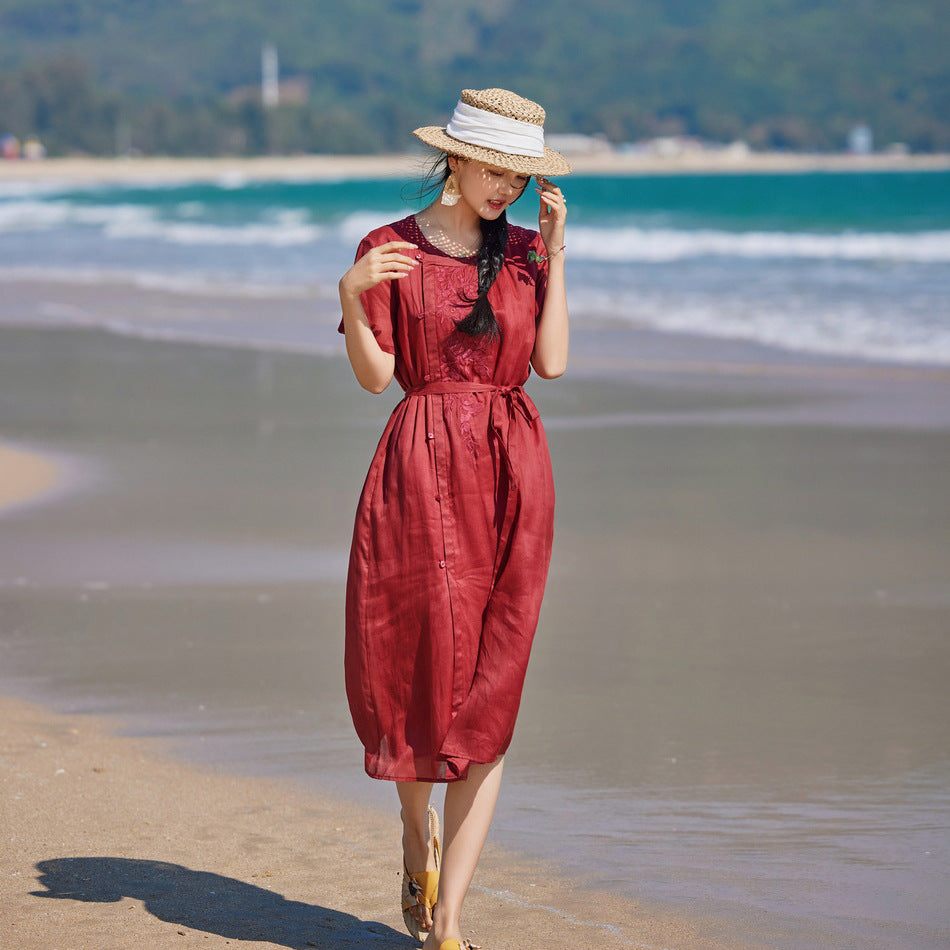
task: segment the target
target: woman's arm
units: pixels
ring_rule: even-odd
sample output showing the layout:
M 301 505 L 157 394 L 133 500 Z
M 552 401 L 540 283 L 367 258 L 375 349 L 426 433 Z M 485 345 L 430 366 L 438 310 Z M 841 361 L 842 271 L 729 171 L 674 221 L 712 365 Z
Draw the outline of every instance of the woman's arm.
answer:
M 542 188 L 535 189 L 540 196 L 539 230 L 546 247 L 548 275 L 544 302 L 538 323 L 531 363 L 536 373 L 543 378 L 552 379 L 563 374 L 567 366 L 569 343 L 568 312 L 566 293 L 564 240 L 566 212 L 566 204 L 561 190 L 545 179 L 539 179 Z
M 545 298 L 537 328 L 534 348 L 531 359 L 532 367 L 539 376 L 546 379 L 552 379 L 564 374 L 567 365 L 569 344 L 568 312 L 566 295 L 564 251 L 547 261 L 548 274 Z
M 401 241 L 392 241 L 369 250 L 344 274 L 339 283 L 339 293 L 341 302 L 347 354 L 358 382 L 364 389 L 377 394 L 386 389 L 394 375 L 395 357 L 379 347 L 359 295 L 385 281 L 402 279 L 407 276 L 416 265 L 416 261 L 399 252 L 400 248 L 414 249 L 416 245 Z

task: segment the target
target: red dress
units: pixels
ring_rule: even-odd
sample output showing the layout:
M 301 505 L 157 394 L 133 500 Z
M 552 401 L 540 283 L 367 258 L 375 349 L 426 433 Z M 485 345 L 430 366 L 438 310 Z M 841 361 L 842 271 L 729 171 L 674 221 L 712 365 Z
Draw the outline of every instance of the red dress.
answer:
M 545 286 L 544 272 L 528 253 L 545 254 L 538 234 L 510 225 L 505 263 L 488 295 L 503 335 L 495 341 L 463 335 L 454 326 L 467 313 L 478 286 L 474 258 L 458 260 L 429 245 L 412 216 L 372 232 L 360 243 L 357 259 L 371 247 L 396 239 L 416 243 L 419 264 L 407 278 L 382 283 L 362 295 L 363 307 L 381 348 L 395 355 L 395 377 L 407 394 L 395 408 L 382 435 L 359 500 L 350 555 L 346 600 L 345 679 L 352 719 L 364 747 L 367 774 L 389 780 L 450 781 L 465 777 L 470 763 L 489 763 L 505 752 L 511 740 L 549 564 L 553 532 L 554 490 L 546 437 L 533 402 L 521 387 L 527 378 Z

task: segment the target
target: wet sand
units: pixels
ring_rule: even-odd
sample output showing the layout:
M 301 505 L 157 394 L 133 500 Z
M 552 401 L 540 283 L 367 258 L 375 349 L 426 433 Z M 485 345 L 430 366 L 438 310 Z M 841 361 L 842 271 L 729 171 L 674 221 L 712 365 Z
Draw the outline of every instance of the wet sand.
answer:
M 186 767 L 155 754 L 155 745 L 115 737 L 94 718 L 55 716 L 35 705 L 0 698 L 0 816 L 4 837 L 0 900 L 4 945 L 22 950 L 49 950 L 67 939 L 70 950 L 127 950 L 131 947 L 275 948 L 418 947 L 404 931 L 398 902 L 400 875 L 394 866 L 399 830 L 393 816 L 301 793 L 280 783 L 240 779 Z M 503 950 L 535 945 L 566 950 L 582 947 L 674 947 L 716 950 L 756 945 L 721 941 L 683 921 L 608 895 L 577 893 L 542 863 L 489 848 L 470 898 L 469 919 L 480 923 L 468 936 Z
M 946 370 L 807 359 L 742 345 L 642 333 L 605 348 L 614 327 L 578 333 L 571 375 L 554 384 L 531 382 L 551 440 L 559 499 L 557 539 L 549 589 L 492 842 L 544 861 L 544 905 L 620 931 L 631 946 L 939 947 L 945 942 L 950 709 L 944 684 L 950 665 L 950 507 L 944 481 L 950 466 L 950 384 Z M 342 582 L 354 506 L 372 449 L 397 394 L 362 395 L 340 357 L 139 340 L 94 329 L 0 329 L 0 430 L 13 439 L 47 444 L 80 466 L 96 461 L 101 477 L 72 496 L 4 516 L 0 541 L 0 689 L 70 714 L 70 724 L 135 764 L 153 754 L 138 741 L 88 735 L 82 713 L 100 715 L 196 764 L 290 781 L 282 790 L 319 811 L 334 799 L 351 801 L 372 842 L 369 877 L 356 893 L 382 895 L 378 904 L 358 904 L 321 884 L 303 858 L 285 863 L 277 893 L 340 914 L 398 927 L 385 883 L 390 852 L 376 846 L 393 819 L 368 817 L 391 807 L 392 789 L 362 778 L 341 689 Z M 121 844 L 110 845 L 116 822 L 102 818 L 88 788 L 52 785 L 14 805 L 31 812 L 42 833 L 17 861 L 22 878 L 41 860 L 102 854 L 211 871 L 242 887 L 270 861 L 236 833 L 275 837 L 288 812 L 266 785 L 218 776 L 219 799 L 201 799 L 201 773 L 149 758 L 189 792 L 174 802 L 185 816 L 169 844 L 127 819 Z M 471 918 L 486 948 L 543 944 L 549 923 L 477 904 Z M 60 916 L 43 917 L 30 879 L 15 885 L 20 918 L 38 927 L 118 920 L 119 905 L 51 901 Z M 494 852 L 479 879 L 479 902 L 524 882 L 508 853 Z M 168 804 L 168 787 L 126 773 L 113 794 Z M 86 288 L 88 308 L 121 306 L 134 315 L 153 299 L 129 287 L 114 297 Z M 615 946 L 608 931 L 560 931 L 548 946 Z M 143 935 L 170 934 L 161 912 L 134 903 Z M 204 946 L 221 933 L 203 912 L 177 909 L 196 922 Z M 75 839 L 42 815 L 54 807 L 74 816 Z M 241 795 L 262 795 L 275 810 L 240 812 Z M 38 305 L 46 291 L 23 282 L 17 306 Z M 302 937 L 271 931 L 271 945 L 307 946 Z M 33 709 L 46 735 L 60 727 Z M 299 826 L 283 841 L 300 848 Z

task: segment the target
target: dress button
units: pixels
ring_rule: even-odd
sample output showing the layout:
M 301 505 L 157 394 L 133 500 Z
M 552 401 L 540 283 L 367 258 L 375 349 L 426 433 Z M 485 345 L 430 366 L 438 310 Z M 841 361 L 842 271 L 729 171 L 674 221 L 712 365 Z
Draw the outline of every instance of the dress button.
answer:
M 428 432 L 426 437 L 429 441 L 430 440 L 434 439 L 434 433 L 430 431 L 431 432 Z
M 441 495 L 437 494 L 434 497 L 436 501 L 437 502 L 441 502 Z
M 421 262 L 423 259 L 423 254 L 419 251 L 415 256 L 416 260 Z
M 426 382 L 430 381 L 431 379 L 431 375 L 429 374 L 425 374 L 423 378 Z
M 439 563 L 439 568 L 444 569 L 446 565 L 446 563 L 444 560 L 440 560 Z

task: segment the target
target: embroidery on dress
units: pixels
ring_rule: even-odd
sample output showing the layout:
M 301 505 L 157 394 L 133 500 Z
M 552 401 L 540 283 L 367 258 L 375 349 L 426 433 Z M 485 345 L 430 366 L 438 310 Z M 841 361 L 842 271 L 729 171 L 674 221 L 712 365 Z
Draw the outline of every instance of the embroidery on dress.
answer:
M 434 309 L 439 322 L 439 356 L 441 377 L 446 380 L 459 381 L 479 381 L 491 379 L 497 343 L 486 338 L 472 337 L 457 331 L 455 322 L 464 317 L 469 306 L 462 295 L 473 296 L 477 288 L 474 269 L 465 268 L 467 287 L 459 288 L 459 267 L 433 267 Z M 458 430 L 466 447 L 474 458 L 478 458 L 478 443 L 473 430 L 473 421 L 484 408 L 483 401 L 473 394 L 452 394 L 445 397 L 446 407 L 455 417 Z
M 478 445 L 472 429 L 472 420 L 483 410 L 484 406 L 474 394 L 461 395 L 457 393 L 451 397 L 454 410 L 458 420 L 458 427 L 465 444 L 473 458 L 478 459 Z
M 482 380 L 491 378 L 494 343 L 484 338 L 474 338 L 461 333 L 453 327 L 448 336 L 444 339 L 440 352 L 443 377 L 450 380 Z M 477 442 L 472 429 L 472 421 L 484 408 L 483 401 L 473 394 L 452 394 L 450 401 L 458 420 L 458 427 L 466 446 L 474 457 L 478 457 Z

